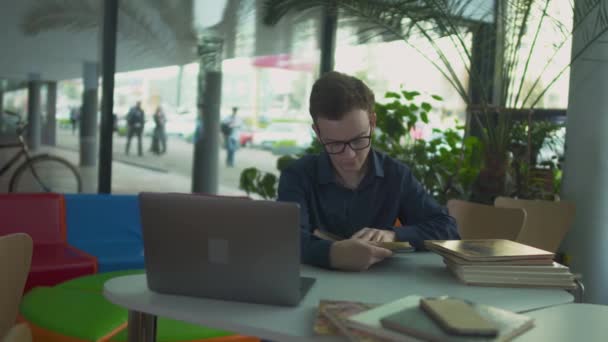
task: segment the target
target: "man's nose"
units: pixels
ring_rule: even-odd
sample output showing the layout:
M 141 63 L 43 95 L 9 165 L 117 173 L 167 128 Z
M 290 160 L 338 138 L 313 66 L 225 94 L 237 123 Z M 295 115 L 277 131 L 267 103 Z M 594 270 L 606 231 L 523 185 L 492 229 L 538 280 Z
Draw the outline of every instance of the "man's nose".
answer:
M 350 145 L 351 144 L 346 144 L 345 148 L 343 152 L 343 155 L 346 157 L 352 158 L 352 157 L 356 156 L 356 151 L 354 151 Z

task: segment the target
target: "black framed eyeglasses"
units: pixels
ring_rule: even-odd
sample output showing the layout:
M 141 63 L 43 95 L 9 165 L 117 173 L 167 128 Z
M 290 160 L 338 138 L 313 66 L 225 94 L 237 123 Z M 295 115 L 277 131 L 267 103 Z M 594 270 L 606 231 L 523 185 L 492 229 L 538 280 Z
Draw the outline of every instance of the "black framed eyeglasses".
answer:
M 347 144 L 354 151 L 362 150 L 370 146 L 371 142 L 371 135 L 367 135 L 369 136 L 364 136 L 355 138 L 348 141 L 339 141 L 324 143 L 323 144 L 327 153 L 330 154 L 339 154 L 345 151 Z

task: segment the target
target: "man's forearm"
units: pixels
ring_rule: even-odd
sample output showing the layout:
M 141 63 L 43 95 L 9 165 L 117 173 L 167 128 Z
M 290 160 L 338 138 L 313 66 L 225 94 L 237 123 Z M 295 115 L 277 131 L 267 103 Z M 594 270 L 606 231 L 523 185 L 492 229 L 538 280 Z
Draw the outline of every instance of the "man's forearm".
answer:
M 446 214 L 442 214 L 425 222 L 394 228 L 397 241 L 405 241 L 409 242 L 417 249 L 424 249 L 424 240 L 443 240 L 460 239 L 455 220 L 450 216 Z
M 305 234 L 308 236 L 301 236 L 302 239 L 301 244 L 301 258 L 303 263 L 326 268 L 331 268 L 330 257 L 329 255 L 332 243 L 332 242 L 327 240 L 319 239 L 309 234 Z

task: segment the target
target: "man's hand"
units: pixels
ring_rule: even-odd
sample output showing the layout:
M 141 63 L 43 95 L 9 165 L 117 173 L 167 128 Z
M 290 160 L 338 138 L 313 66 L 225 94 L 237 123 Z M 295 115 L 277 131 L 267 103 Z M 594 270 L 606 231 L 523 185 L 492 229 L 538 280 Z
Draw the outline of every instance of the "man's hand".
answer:
M 364 228 L 352 235 L 351 239 L 358 239 L 367 241 L 372 242 L 394 242 L 396 238 L 395 236 L 395 232 L 390 230 L 384 230 L 372 228 Z
M 368 269 L 372 265 L 392 255 L 390 250 L 372 245 L 368 242 L 358 239 L 349 239 L 338 241 L 333 243 L 330 252 L 330 262 L 333 268 L 351 271 L 360 271 Z

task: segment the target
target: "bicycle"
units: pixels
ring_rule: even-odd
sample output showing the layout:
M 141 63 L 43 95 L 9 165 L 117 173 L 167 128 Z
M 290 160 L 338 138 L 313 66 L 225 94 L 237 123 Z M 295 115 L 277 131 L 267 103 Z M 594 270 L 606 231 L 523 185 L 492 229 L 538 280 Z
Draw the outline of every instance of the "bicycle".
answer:
M 17 143 L 0 144 L 0 149 L 20 148 L 16 154 L 10 158 L 8 162 L 0 168 L 0 178 L 24 156 L 25 160 L 17 166 L 9 181 L 9 192 L 45 192 L 68 193 L 80 193 L 82 190 L 82 182 L 81 177 L 77 168 L 65 159 L 49 154 L 40 154 L 32 155 L 23 136 L 23 134 L 28 125 L 22 121 L 19 115 L 5 111 L 4 114 L 12 115 L 17 117 L 16 130 L 18 141 Z

